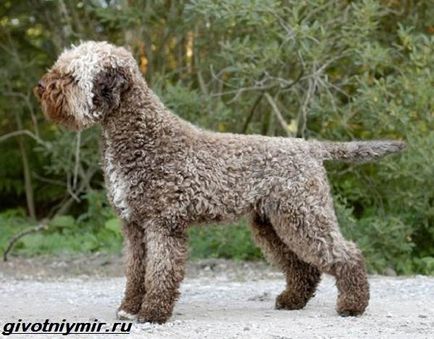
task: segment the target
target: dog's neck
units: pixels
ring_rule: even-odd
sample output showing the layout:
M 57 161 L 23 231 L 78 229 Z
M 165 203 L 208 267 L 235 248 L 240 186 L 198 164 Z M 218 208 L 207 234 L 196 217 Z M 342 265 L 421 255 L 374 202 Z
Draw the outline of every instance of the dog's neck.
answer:
M 103 131 L 103 143 L 106 148 L 110 142 L 110 147 L 114 147 L 130 151 L 135 149 L 146 150 L 150 153 L 157 149 L 161 151 L 164 144 L 172 144 L 173 139 L 176 134 L 177 140 L 191 140 L 198 130 L 192 125 L 170 112 L 153 92 L 149 88 L 142 79 L 138 84 L 131 88 L 124 94 L 119 107 L 108 114 L 101 123 Z M 174 150 L 173 144 L 168 149 Z M 183 147 L 180 143 L 179 147 Z

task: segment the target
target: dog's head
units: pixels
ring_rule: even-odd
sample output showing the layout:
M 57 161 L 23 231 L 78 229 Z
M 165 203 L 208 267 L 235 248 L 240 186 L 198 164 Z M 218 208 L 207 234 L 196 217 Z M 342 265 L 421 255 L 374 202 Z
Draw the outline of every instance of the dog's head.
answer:
M 78 130 L 86 128 L 102 120 L 104 116 L 120 106 L 122 96 L 131 86 L 133 73 L 137 71 L 137 65 L 132 56 L 127 50 L 121 47 L 117 47 L 105 42 L 96 42 L 90 41 L 73 47 L 63 52 L 50 70 L 43 76 L 33 91 L 41 102 L 42 110 L 47 118 L 68 128 Z

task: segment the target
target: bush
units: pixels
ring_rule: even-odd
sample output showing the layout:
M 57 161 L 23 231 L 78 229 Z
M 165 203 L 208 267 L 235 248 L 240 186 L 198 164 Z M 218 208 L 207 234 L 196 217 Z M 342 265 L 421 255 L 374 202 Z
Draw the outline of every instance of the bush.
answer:
M 401 155 L 388 158 L 377 164 L 354 165 L 327 164 L 341 225 L 347 235 L 357 241 L 367 256 L 370 270 L 381 272 L 390 267 L 400 273 L 433 273 L 434 247 L 434 179 L 432 162 L 434 158 L 434 98 L 432 91 L 434 72 L 434 7 L 430 1 L 326 1 L 192 0 L 186 1 L 37 2 L 33 3 L 4 1 L 0 5 L 0 91 L 0 195 L 2 219 L 0 242 L 29 222 L 59 214 L 68 216 L 63 225 L 20 242 L 20 254 L 31 248 L 28 254 L 83 249 L 93 251 L 120 247 L 120 239 L 113 216 L 103 199 L 103 180 L 98 164 L 98 130 L 94 129 L 78 134 L 71 134 L 45 122 L 31 93 L 32 87 L 61 50 L 72 42 L 91 39 L 106 40 L 130 47 L 150 85 L 176 113 L 198 125 L 220 131 L 339 140 L 387 138 L 407 140 L 408 150 Z M 204 228 L 191 231 L 193 256 L 255 258 L 259 255 L 250 242 L 246 228 L 242 224 L 227 228 Z M 28 134 L 13 134 L 25 130 Z
M 203 227 L 197 227 L 191 228 L 189 232 L 190 248 L 190 254 L 192 258 L 222 258 L 244 260 L 256 260 L 262 258 L 260 250 L 254 245 L 251 237 L 251 233 L 244 221 L 233 225 L 218 225 Z

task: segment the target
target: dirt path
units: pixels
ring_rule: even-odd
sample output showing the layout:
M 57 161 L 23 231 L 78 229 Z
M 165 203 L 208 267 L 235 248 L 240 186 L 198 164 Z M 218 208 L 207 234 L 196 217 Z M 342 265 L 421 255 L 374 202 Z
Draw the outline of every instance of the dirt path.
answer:
M 261 264 L 241 264 L 225 261 L 207 261 L 190 265 L 186 279 L 182 286 L 182 296 L 169 323 L 164 325 L 133 324 L 130 334 L 119 337 L 170 338 L 434 338 L 434 278 L 422 277 L 401 278 L 376 276 L 371 277 L 371 303 L 366 314 L 359 318 L 340 318 L 335 311 L 336 290 L 332 279 L 326 276 L 320 285 L 316 296 L 305 309 L 298 311 L 277 311 L 273 309 L 274 298 L 284 287 L 283 276 Z M 112 277 L 120 271 L 111 269 L 91 276 L 81 274 L 78 278 L 67 275 L 68 269 L 64 270 L 64 275 L 54 274 L 37 275 L 29 268 L 27 273 L 21 271 L 23 264 L 14 263 L 16 269 L 12 275 L 11 264 L 0 266 L 0 329 L 6 321 L 43 321 L 47 319 L 60 322 L 64 319 L 72 322 L 100 320 L 111 324 L 115 322 L 114 312 L 120 301 L 124 285 L 124 277 Z M 86 335 L 86 338 L 107 338 L 107 335 Z M 47 335 L 35 335 L 30 338 L 47 337 Z M 84 336 L 67 336 L 80 338 Z

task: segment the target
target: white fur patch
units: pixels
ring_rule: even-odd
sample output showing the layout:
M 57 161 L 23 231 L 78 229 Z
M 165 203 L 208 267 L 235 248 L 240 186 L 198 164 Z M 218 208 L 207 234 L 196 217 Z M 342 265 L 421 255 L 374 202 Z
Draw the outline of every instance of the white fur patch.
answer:
M 106 173 L 109 181 L 108 185 L 109 195 L 111 197 L 113 205 L 117 208 L 120 214 L 121 218 L 127 220 L 130 218 L 131 212 L 130 208 L 127 202 L 127 196 L 129 189 L 129 185 L 121 171 L 119 167 L 116 163 L 113 156 L 109 139 L 107 139 L 107 147 L 105 155 L 106 159 Z
M 93 83 L 96 75 L 107 67 L 115 68 L 119 66 L 125 66 L 124 61 L 115 55 L 115 51 L 117 47 L 111 45 L 105 42 L 99 42 L 89 41 L 65 50 L 59 57 L 53 68 L 59 70 L 64 73 L 72 75 L 76 83 L 76 87 L 78 91 L 75 95 L 78 99 L 73 102 L 74 107 L 71 107 L 78 120 L 98 118 L 102 113 L 93 111 Z
M 117 318 L 120 320 L 129 320 L 133 321 L 137 320 L 137 315 L 131 314 L 123 310 L 119 310 L 117 313 Z

